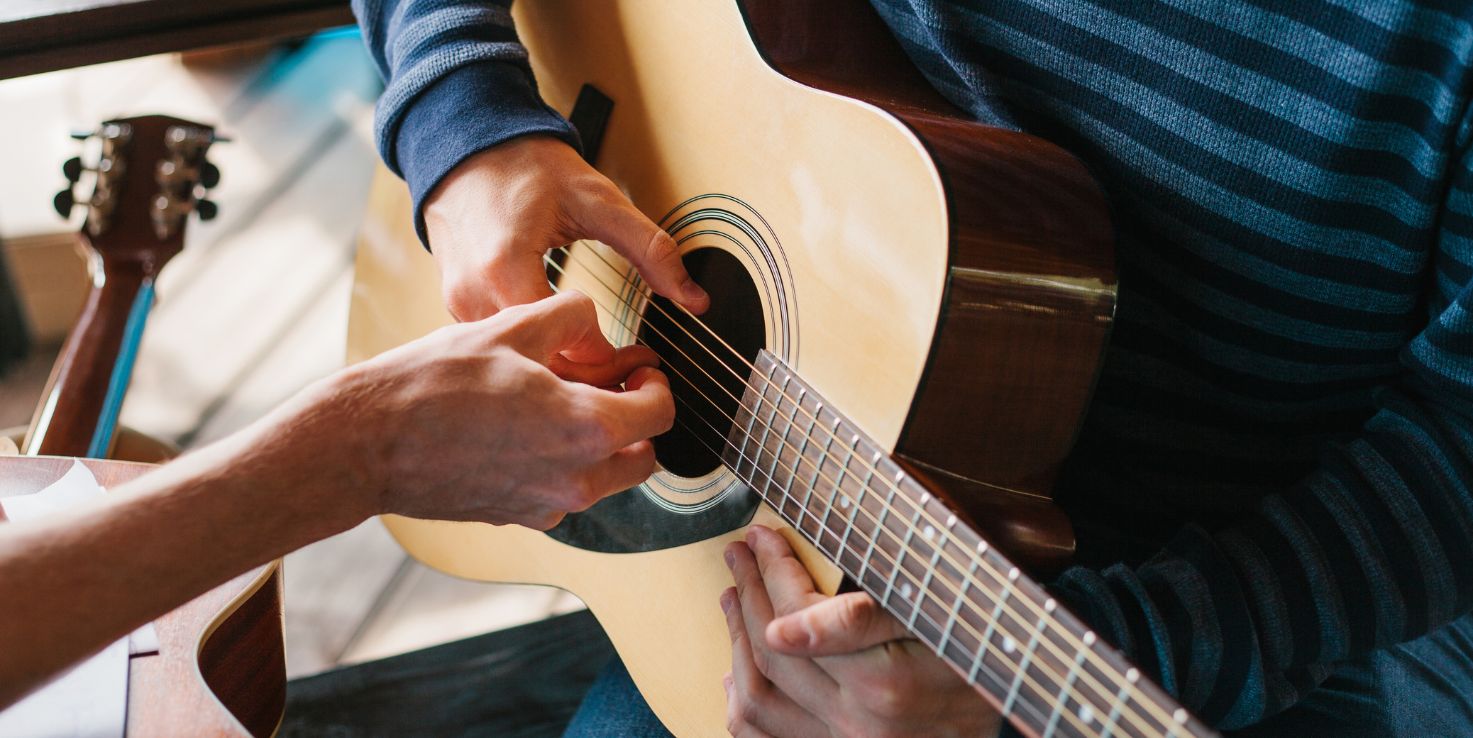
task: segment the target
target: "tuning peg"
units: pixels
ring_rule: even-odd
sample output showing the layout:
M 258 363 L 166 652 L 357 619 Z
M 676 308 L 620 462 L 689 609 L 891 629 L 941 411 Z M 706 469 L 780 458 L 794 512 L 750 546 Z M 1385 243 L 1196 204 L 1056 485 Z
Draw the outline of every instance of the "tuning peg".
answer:
M 73 183 L 77 183 L 84 168 L 80 157 L 74 157 L 67 160 L 62 166 L 62 171 L 67 180 Z
M 218 207 L 215 202 L 205 199 L 200 199 L 195 204 L 195 209 L 202 221 L 207 221 L 212 220 L 218 215 Z
M 69 218 L 71 211 L 75 204 L 75 198 L 73 193 L 69 188 L 58 192 L 53 199 L 53 206 L 56 211 L 63 218 Z
M 220 171 L 218 167 L 207 161 L 201 165 L 199 176 L 199 181 L 201 185 L 207 189 L 211 189 L 217 186 L 220 180 Z

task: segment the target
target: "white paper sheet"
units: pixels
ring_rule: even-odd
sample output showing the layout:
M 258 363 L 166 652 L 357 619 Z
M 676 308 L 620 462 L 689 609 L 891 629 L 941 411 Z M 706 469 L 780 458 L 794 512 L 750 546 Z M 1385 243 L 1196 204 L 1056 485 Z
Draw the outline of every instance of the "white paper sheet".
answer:
M 151 623 L 63 674 L 41 689 L 0 713 L 0 738 L 121 738 L 125 730 L 129 654 L 149 653 L 158 651 L 157 636 Z M 0 500 L 7 518 L 13 521 L 31 519 L 76 505 L 103 493 L 89 469 L 79 462 L 75 463 L 61 479 L 37 493 Z

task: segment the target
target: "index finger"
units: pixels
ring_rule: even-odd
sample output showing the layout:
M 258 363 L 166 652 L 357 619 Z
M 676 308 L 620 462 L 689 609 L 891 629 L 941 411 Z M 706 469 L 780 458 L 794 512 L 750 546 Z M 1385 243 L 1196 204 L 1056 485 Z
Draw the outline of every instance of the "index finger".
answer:
M 607 208 L 599 209 L 597 216 L 584 221 L 585 231 L 592 237 L 608 245 L 631 262 L 656 292 L 678 303 L 696 315 L 702 313 L 709 307 L 710 297 L 692 278 L 685 267 L 674 239 L 625 199 Z
M 588 296 L 573 290 L 566 290 L 536 302 L 507 309 L 487 320 L 508 322 L 507 341 L 511 347 L 540 363 L 547 364 L 554 355 L 560 354 L 577 363 L 601 364 L 614 359 L 615 350 L 603 334 L 598 322 L 595 304 Z

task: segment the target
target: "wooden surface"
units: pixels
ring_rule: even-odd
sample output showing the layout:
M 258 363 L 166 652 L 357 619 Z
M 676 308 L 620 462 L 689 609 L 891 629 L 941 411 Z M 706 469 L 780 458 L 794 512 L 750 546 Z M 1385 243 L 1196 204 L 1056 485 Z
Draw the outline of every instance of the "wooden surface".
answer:
M 160 645 L 158 654 L 130 659 L 127 733 L 131 736 L 214 736 L 269 735 L 280 716 L 285 692 L 279 606 L 279 566 L 274 562 L 241 575 L 154 621 Z M 60 478 L 73 465 L 74 459 L 51 457 L 0 457 L 0 497 L 34 493 Z M 90 459 L 82 460 L 103 487 L 111 489 L 151 470 L 152 465 Z M 202 673 L 198 656 L 203 646 L 208 651 L 234 651 L 234 659 L 254 660 L 268 668 L 227 674 L 218 660 Z M 252 619 L 251 627 L 222 632 L 219 638 L 212 638 L 217 626 L 239 605 Z M 230 684 L 226 704 L 205 684 L 206 675 L 219 685 Z M 255 730 L 249 732 L 231 710 L 237 710 Z M 275 713 L 268 722 L 263 717 L 274 707 Z
M 183 51 L 227 44 L 304 36 L 321 29 L 354 23 L 347 3 L 343 0 L 213 0 L 207 3 L 184 0 L 0 0 L 0 79 L 166 52 Z

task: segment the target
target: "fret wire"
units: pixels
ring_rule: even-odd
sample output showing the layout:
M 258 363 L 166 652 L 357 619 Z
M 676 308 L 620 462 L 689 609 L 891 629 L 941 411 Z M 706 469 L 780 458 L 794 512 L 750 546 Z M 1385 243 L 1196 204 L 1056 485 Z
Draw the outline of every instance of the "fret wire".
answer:
M 929 592 L 931 584 L 936 572 L 936 568 L 945 544 L 945 532 L 936 533 L 940 536 L 933 548 L 933 554 L 927 565 L 926 574 L 920 586 L 921 592 Z M 917 598 L 917 608 L 913 608 L 908 627 L 913 627 L 917 611 L 922 598 Z M 962 592 L 966 590 L 966 579 L 963 580 Z M 948 629 L 953 623 L 948 621 Z M 928 543 L 931 538 L 927 538 Z
M 866 570 L 873 555 L 874 549 L 879 539 L 878 532 L 885 529 L 884 522 L 892 506 L 882 500 L 879 518 L 875 522 L 876 534 L 871 536 L 865 553 L 861 561 L 861 569 L 858 577 L 862 581 Z M 869 488 L 876 470 L 875 466 L 878 464 L 879 452 L 875 453 L 875 462 L 871 464 L 864 481 L 861 486 L 861 498 Z
M 1079 649 L 1066 676 L 1065 684 L 1053 709 L 1049 721 L 1041 738 L 1052 738 L 1053 731 L 1056 729 L 1060 715 L 1060 710 L 1068 710 L 1068 700 L 1086 657 L 1088 647 L 1093 645 L 1093 637 L 1087 637 L 1084 648 Z M 1087 725 L 1092 722 L 1091 708 L 1085 705 L 1083 701 L 1076 698 L 1076 702 L 1080 704 L 1079 713 L 1079 721 Z
M 1112 677 L 1113 671 L 1118 670 L 1119 667 L 1109 663 L 1108 661 L 1101 661 L 1101 677 L 1109 681 L 1115 681 Z M 849 528 L 852 529 L 853 522 L 857 519 L 858 514 L 860 510 L 859 509 L 862 505 L 863 497 L 865 493 L 869 489 L 868 484 L 869 480 L 867 475 L 866 485 L 860 488 L 860 501 L 849 521 Z M 888 508 L 882 510 L 880 533 L 881 532 L 885 533 L 893 538 L 898 538 L 887 526 L 883 526 L 883 520 L 888 510 Z M 776 367 L 775 363 L 774 366 L 769 368 L 767 376 L 758 378 L 762 379 L 769 387 L 777 386 L 776 385 L 772 378 L 772 374 Z M 1131 705 L 1132 709 L 1125 715 L 1134 721 L 1139 722 L 1143 717 L 1134 709 L 1134 705 Z M 1053 650 L 1057 652 L 1059 647 L 1052 639 L 1045 639 L 1045 643 Z M 1097 681 L 1093 675 L 1086 673 L 1086 675 L 1092 683 L 1094 681 L 1094 688 L 1099 688 L 1103 686 Z M 1149 708 L 1156 708 L 1158 711 L 1162 709 L 1159 704 L 1152 702 L 1148 702 L 1144 705 Z M 1038 605 L 1030 600 L 1025 599 L 1024 602 L 1030 607 L 1036 610 Z M 1106 658 L 1107 654 L 1090 653 L 1090 655 L 1095 657 L 1095 659 L 1101 659 Z M 1074 639 L 1078 638 L 1071 633 L 1065 631 L 1062 635 L 1067 638 Z M 870 470 L 869 474 L 872 474 L 874 470 L 874 466 L 879 463 L 878 459 L 870 464 Z M 754 414 L 749 425 L 749 430 L 752 423 L 761 419 L 757 414 Z M 999 569 L 989 567 L 989 574 L 996 576 Z M 923 510 L 923 506 L 917 506 L 914 502 L 907 499 L 906 502 L 913 507 L 918 507 Z M 757 462 L 752 460 L 754 473 L 758 471 Z M 780 462 L 780 459 L 775 458 L 773 466 L 775 469 L 776 464 Z M 618 316 L 613 311 L 609 311 L 611 315 L 614 315 L 615 319 L 618 320 Z M 872 553 L 875 541 L 872 539 L 870 548 Z M 1140 725 L 1149 731 L 1151 729 L 1149 725 Z M 700 416 L 698 412 L 698 417 L 702 417 L 702 420 L 706 422 L 708 426 L 710 421 L 705 421 L 704 417 Z M 1142 698 L 1143 697 L 1151 696 L 1147 693 L 1141 693 Z M 750 384 L 745 384 L 750 389 L 756 389 Z M 791 375 L 785 378 L 785 383 L 791 379 Z M 687 360 L 691 358 L 682 351 L 681 354 L 686 356 Z M 780 392 L 781 394 L 785 394 L 785 386 Z M 865 511 L 866 515 L 873 517 L 866 509 Z M 774 412 L 771 416 L 775 418 L 776 408 L 774 408 Z M 846 529 L 845 535 L 847 539 L 849 529 Z M 768 430 L 771 430 L 771 424 L 768 422 Z M 990 628 L 995 626 L 995 622 L 988 627 Z M 806 461 L 806 459 L 800 459 L 799 462 Z M 924 513 L 930 518 L 929 512 Z M 602 282 L 602 280 L 595 277 L 596 280 Z M 767 434 L 765 430 L 764 435 L 764 440 Z M 680 326 L 683 330 L 687 330 L 682 326 Z M 761 398 L 759 398 L 759 409 L 760 407 L 760 402 Z M 769 474 L 769 479 L 771 479 L 771 474 Z M 894 490 L 892 487 L 892 497 Z M 856 435 L 856 441 L 859 439 Z M 688 329 L 686 334 L 689 335 Z M 707 348 L 708 353 L 711 351 Z M 737 379 L 741 379 L 739 375 Z M 935 520 L 935 517 L 930 519 Z M 866 559 L 866 564 L 869 562 Z M 555 263 L 552 264 L 557 267 Z M 701 346 L 705 349 L 704 345 Z M 726 368 L 730 371 L 729 367 Z M 695 363 L 692 359 L 693 364 Z M 561 271 L 560 266 L 559 269 Z M 707 374 L 708 378 L 709 374 Z M 760 450 L 759 455 L 760 457 Z
M 1030 638 L 1023 657 L 1020 662 L 1018 672 L 1009 691 L 1007 699 L 1004 703 L 1003 710 L 1004 715 L 1009 713 L 1016 698 L 1018 689 L 1036 651 L 1039 638 L 1047 622 L 1051 608 L 1046 608 L 1045 615 L 1040 617 L 1034 628 L 1034 632 Z
M 699 346 L 715 359 L 729 372 L 750 389 L 755 389 L 723 360 L 719 359 L 713 351 L 698 339 L 656 303 L 650 302 L 649 304 L 664 314 L 678 327 Z M 740 361 L 749 368 L 756 372 L 756 367 L 739 354 L 706 324 L 683 308 L 676 305 L 683 312 L 694 322 L 713 337 Z M 1101 666 L 1101 677 L 1108 681 L 1118 681 L 1114 675 L 1121 667 L 1108 661 L 1108 654 L 1098 653 L 1090 653 Z M 628 287 L 632 288 L 638 294 L 644 297 L 645 293 L 638 289 L 636 281 L 631 279 L 627 274 L 622 273 L 600 253 L 596 250 L 590 249 L 591 253 L 606 265 L 610 270 L 619 275 L 619 279 Z M 1170 722 L 1163 718 L 1164 708 L 1155 701 L 1155 697 L 1146 692 L 1142 691 L 1140 697 L 1151 697 L 1144 705 L 1148 712 L 1153 711 L 1157 713 L 1157 718 L 1164 725 Z M 1140 727 L 1150 730 L 1149 723 L 1142 724 L 1145 715 L 1133 707 L 1127 716 Z M 1061 655 L 1060 647 L 1051 638 L 1044 640 L 1050 649 Z M 1101 689 L 1105 686 L 1092 675 L 1086 674 L 1094 689 Z M 1078 636 L 1065 631 L 1063 635 L 1066 639 L 1075 641 L 1074 646 L 1078 646 Z M 561 248 L 574 262 L 583 263 L 566 247 Z M 1027 606 L 1037 612 L 1038 606 L 1034 601 L 1025 598 L 1024 601 Z M 565 273 L 564 269 L 554 261 L 545 257 L 545 261 L 557 268 L 559 272 Z M 597 276 L 592 277 L 612 293 L 616 292 Z M 924 509 L 923 506 L 918 506 L 913 502 L 907 499 L 907 504 Z M 765 379 L 768 385 L 772 384 L 770 376 Z M 995 576 L 997 570 L 988 571 Z M 997 487 L 1002 490 L 1011 491 L 1004 487 Z M 705 369 L 697 365 L 705 374 Z M 931 522 L 938 522 L 933 517 Z M 862 487 L 861 497 L 864 491 Z M 681 354 L 685 355 L 682 349 Z M 688 354 L 686 358 L 690 360 Z
M 853 530 L 853 524 L 858 515 L 862 502 L 865 487 L 861 486 L 858 498 L 854 501 L 841 538 L 840 549 L 844 551 L 847 547 L 847 541 Z M 847 469 L 861 438 L 856 434 L 852 439 L 842 475 Z
M 802 505 L 798 505 L 796 499 L 791 497 L 791 486 L 798 473 L 796 469 L 805 457 L 804 453 L 811 438 L 805 433 L 802 445 L 797 451 L 797 458 L 793 468 L 787 476 L 787 481 L 783 493 L 784 500 L 790 500 L 798 507 L 797 522 L 795 526 L 801 533 L 803 517 L 806 511 Z M 800 388 L 799 395 L 787 420 L 787 427 L 783 430 L 779 446 L 786 445 L 791 446 L 787 441 L 788 434 L 791 430 L 798 411 L 807 392 L 806 388 Z M 786 381 L 783 388 L 786 390 Z M 810 422 L 810 433 L 812 425 Z
M 822 468 L 824 458 L 821 451 L 817 462 L 809 462 L 814 468 L 814 474 L 804 494 L 804 499 L 800 506 L 800 510 L 807 512 L 808 516 L 818 522 L 815 514 L 811 510 L 812 498 L 818 475 Z M 800 459 L 804 458 L 809 444 L 812 439 L 812 433 L 822 409 L 821 404 L 818 409 L 811 417 L 802 446 L 799 451 Z M 821 523 L 816 536 L 820 549 L 822 549 L 822 528 Z M 792 476 L 798 477 L 799 471 L 795 467 Z M 801 397 L 803 393 L 800 393 L 799 405 L 801 406 Z
M 1000 691 L 1004 682 L 999 674 L 998 674 L 984 664 L 981 672 L 974 669 L 974 675 L 972 680 L 974 683 L 977 681 L 975 677 L 983 671 L 996 686 L 996 689 Z M 1041 699 L 1045 698 L 1051 693 L 1045 690 L 1042 685 L 1029 676 L 1026 680 L 1028 684 L 1039 697 Z M 934 644 L 923 629 L 915 633 L 919 640 L 923 641 L 934 650 L 941 651 L 935 643 Z M 763 471 L 757 463 L 753 462 L 752 467 L 754 474 L 753 480 L 755 478 L 755 474 Z M 790 522 L 793 520 L 785 511 L 779 510 L 779 515 Z M 1028 705 L 1035 716 L 1042 718 L 1035 707 Z M 777 484 L 775 480 L 769 475 L 768 482 L 769 486 Z M 703 422 L 714 432 L 716 432 L 715 428 L 702 418 Z M 1001 662 L 1011 667 L 1016 665 L 1004 660 Z M 926 614 L 927 619 L 934 626 L 937 624 Z M 878 576 L 882 576 L 877 570 L 872 573 Z M 850 554 L 855 550 L 849 549 Z M 736 449 L 735 445 L 730 447 Z M 963 646 L 963 652 L 966 652 Z M 933 596 L 931 599 L 936 600 Z M 752 480 L 748 480 L 750 484 Z
M 1127 672 L 1126 684 L 1122 684 L 1116 695 L 1107 719 L 1104 731 L 1101 738 L 1110 738 L 1118 724 L 1121 710 L 1128 692 L 1128 686 L 1136 681 L 1131 677 L 1139 672 L 1133 667 Z
M 983 669 L 989 678 L 993 680 L 996 689 L 1000 690 L 1006 682 L 1003 676 L 993 671 L 984 665 Z M 937 643 L 932 641 L 922 632 L 914 632 L 915 637 L 933 651 L 938 651 Z M 1042 726 L 1044 716 L 1033 703 L 1023 702 L 1023 706 L 1028 708 L 1033 713 L 1033 717 Z M 1041 685 L 1029 678 L 1030 683 L 1041 698 L 1047 696 L 1048 692 L 1044 691 Z M 789 523 L 793 523 L 793 519 L 785 513 L 780 512 L 780 516 L 784 517 Z M 975 675 L 969 682 L 977 683 Z M 774 482 L 769 476 L 769 483 Z M 879 572 L 875 571 L 875 575 L 880 576 Z
M 767 440 L 774 428 L 773 422 L 780 407 L 781 400 L 785 393 L 786 387 L 791 378 L 784 378 L 783 390 L 779 390 L 779 397 L 777 401 L 770 403 L 771 409 L 758 449 L 758 457 L 767 449 Z M 767 474 L 770 481 L 773 477 L 773 473 L 779 460 L 778 456 L 774 455 Z M 776 506 L 781 513 L 782 504 L 780 500 Z M 771 386 L 776 387 L 775 383 Z
M 823 463 L 829 456 L 833 441 L 836 440 L 836 433 L 839 426 L 842 422 L 842 418 L 835 413 L 834 428 L 830 431 L 823 454 L 820 458 L 819 464 L 814 467 L 814 475 L 810 485 L 810 494 L 816 485 Z M 823 516 L 820 522 L 820 540 L 823 533 L 828 532 L 828 521 L 832 514 L 835 500 L 841 492 L 843 475 L 845 470 L 840 470 L 839 475 L 839 480 L 835 482 L 834 488 L 828 499 Z
M 956 596 L 952 607 L 949 612 L 945 633 L 943 634 L 942 645 L 943 650 L 949 640 L 963 601 L 966 596 L 977 567 L 977 559 L 974 558 L 966 574 L 963 578 L 961 588 L 957 590 Z
M 904 560 L 908 552 L 915 534 L 914 521 L 916 516 L 913 516 L 907 525 L 906 537 L 901 541 L 898 554 L 892 566 L 892 570 L 888 579 L 884 596 L 881 601 L 888 606 L 893 592 L 895 579 L 902 568 Z M 889 505 L 895 493 L 893 489 L 887 497 L 886 504 Z M 901 597 L 905 597 L 903 589 Z

